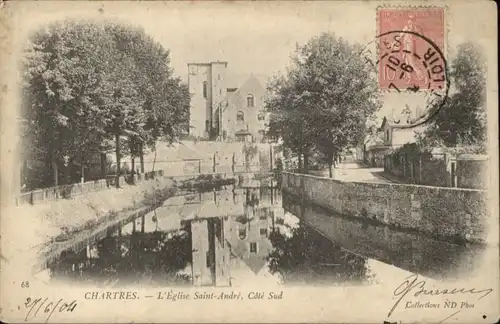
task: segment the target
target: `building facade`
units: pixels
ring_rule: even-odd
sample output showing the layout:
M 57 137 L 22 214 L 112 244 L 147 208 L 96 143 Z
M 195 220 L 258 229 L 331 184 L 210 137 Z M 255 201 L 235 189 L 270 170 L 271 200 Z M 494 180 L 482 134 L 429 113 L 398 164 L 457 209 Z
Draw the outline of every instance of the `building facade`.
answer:
M 191 95 L 190 114 L 190 135 L 199 138 L 231 142 L 238 141 L 261 142 L 265 140 L 266 125 L 268 124 L 268 115 L 264 110 L 264 100 L 265 90 L 260 80 L 252 74 L 240 87 L 228 87 L 227 80 L 227 62 L 212 62 L 208 63 L 188 63 L 189 74 L 188 78 L 189 90 Z
M 384 145 L 393 148 L 397 148 L 405 144 L 414 143 L 416 139 L 416 128 L 403 128 L 398 124 L 384 117 L 382 124 L 380 128 L 384 135 Z
M 402 128 L 399 122 L 402 118 L 399 118 L 397 123 L 394 118 L 390 118 L 384 117 L 377 134 L 372 138 L 367 141 L 364 156 L 365 163 L 373 167 L 384 167 L 385 163 L 384 156 L 389 154 L 394 150 L 406 144 L 414 143 L 416 140 L 417 133 L 423 129 L 422 127 L 408 128 Z
M 226 95 L 226 87 L 225 82 L 226 76 L 227 62 L 212 62 L 208 63 L 188 63 L 188 86 L 191 97 L 190 108 L 190 135 L 202 138 L 209 138 L 213 136 L 214 125 L 213 124 L 215 107 Z

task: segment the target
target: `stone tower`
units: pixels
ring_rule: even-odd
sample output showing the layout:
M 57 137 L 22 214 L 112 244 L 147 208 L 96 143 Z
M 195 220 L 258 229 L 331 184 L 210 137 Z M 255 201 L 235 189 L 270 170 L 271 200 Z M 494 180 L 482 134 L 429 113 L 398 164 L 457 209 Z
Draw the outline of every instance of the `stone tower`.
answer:
M 226 94 L 225 78 L 226 76 L 227 62 L 218 62 L 200 63 L 188 63 L 188 77 L 189 91 L 191 95 L 190 110 L 190 134 L 196 137 L 209 138 L 215 137 L 216 133 L 214 120 L 215 120 L 216 109 Z

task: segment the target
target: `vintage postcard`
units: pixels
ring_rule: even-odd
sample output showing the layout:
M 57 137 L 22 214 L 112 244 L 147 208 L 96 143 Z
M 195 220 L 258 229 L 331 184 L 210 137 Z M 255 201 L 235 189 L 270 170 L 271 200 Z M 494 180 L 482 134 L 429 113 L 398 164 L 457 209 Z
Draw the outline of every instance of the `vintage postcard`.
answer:
M 497 19 L 495 2 L 486 1 L 20 1 L 0 2 L 1 224 L 0 320 L 7 323 L 181 323 L 185 322 L 284 323 L 496 323 L 499 319 L 499 248 Z

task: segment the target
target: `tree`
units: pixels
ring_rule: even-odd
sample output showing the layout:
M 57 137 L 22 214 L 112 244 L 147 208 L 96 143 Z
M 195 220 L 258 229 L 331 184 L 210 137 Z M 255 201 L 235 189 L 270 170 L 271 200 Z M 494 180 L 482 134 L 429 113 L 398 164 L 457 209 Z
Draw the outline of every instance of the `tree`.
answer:
M 124 52 L 129 54 L 140 73 L 134 75 L 136 87 L 141 95 L 142 105 L 145 115 L 145 123 L 140 132 L 129 137 L 131 157 L 141 156 L 141 169 L 143 169 L 142 158 L 145 146 L 155 149 L 156 140 L 161 138 L 171 143 L 187 129 L 189 108 L 189 93 L 187 85 L 181 83 L 180 78 L 175 78 L 169 65 L 170 61 L 169 51 L 165 49 L 151 37 L 145 34 L 143 30 L 114 24 L 110 24 L 106 27 L 114 35 L 120 51 Z
M 485 58 L 477 45 L 471 42 L 467 42 L 458 46 L 457 55 L 451 63 L 449 75 L 451 79 L 452 89 L 450 89 L 451 95 L 424 132 L 420 143 L 425 146 L 445 146 L 449 147 L 462 146 L 475 146 L 480 152 L 485 152 L 486 148 L 486 109 L 485 105 L 486 91 L 485 86 L 486 82 L 485 78 L 486 72 Z
M 58 168 L 63 162 L 63 157 L 68 156 L 70 161 L 76 158 L 78 153 L 96 150 L 104 134 L 102 118 L 97 103 L 102 99 L 100 90 L 101 72 L 107 66 L 105 51 L 111 44 L 111 40 L 101 29 L 94 25 L 66 23 L 67 24 L 54 24 L 33 34 L 26 47 L 24 82 L 24 101 L 22 118 L 27 126 L 24 130 L 29 143 L 25 146 L 27 150 L 25 159 L 32 159 L 44 161 L 52 172 L 53 184 L 58 185 Z M 47 183 L 48 178 L 41 181 Z
M 312 39 L 302 47 L 298 47 L 292 59 L 292 66 L 285 77 L 274 79 L 267 90 L 271 93 L 266 103 L 268 109 L 271 113 L 270 124 L 270 132 L 282 137 L 285 145 L 304 157 L 304 168 L 307 173 L 308 157 L 312 149 L 318 151 L 328 163 L 331 177 L 333 164 L 340 152 L 363 143 L 366 120 L 380 107 L 378 100 L 377 84 L 370 66 L 366 64 L 359 54 L 359 46 L 350 44 L 333 34 L 325 33 Z
M 23 131 L 29 138 L 26 144 L 25 160 L 32 159 L 43 161 L 52 176 L 53 181 L 42 179 L 42 185 L 58 184 L 59 166 L 65 162 L 79 160 L 82 170 L 88 154 L 105 153 L 114 148 L 117 161 L 117 176 L 120 176 L 120 160 L 123 155 L 129 153 L 134 157 L 143 154 L 144 146 L 153 148 L 157 139 L 163 138 L 170 142 L 176 140 L 187 123 L 189 95 L 186 85 L 181 84 L 180 79 L 173 76 L 173 72 L 169 65 L 169 52 L 140 29 L 109 23 L 97 23 L 82 21 L 65 21 L 52 24 L 36 32 L 30 37 L 23 61 L 25 69 L 23 86 L 24 98 L 22 118 Z
M 301 84 L 297 80 L 299 76 L 298 70 L 290 70 L 287 77 L 276 77 L 270 81 L 267 87 L 266 108 L 271 114 L 270 115 L 268 136 L 272 139 L 282 138 L 284 148 L 288 149 L 297 155 L 299 159 L 299 169 L 308 169 L 308 156 L 311 148 L 314 144 L 314 130 L 309 123 L 313 120 L 309 118 L 307 103 L 304 99 L 304 94 L 300 93 L 300 89 L 296 88 Z M 304 156 L 304 165 L 301 163 Z

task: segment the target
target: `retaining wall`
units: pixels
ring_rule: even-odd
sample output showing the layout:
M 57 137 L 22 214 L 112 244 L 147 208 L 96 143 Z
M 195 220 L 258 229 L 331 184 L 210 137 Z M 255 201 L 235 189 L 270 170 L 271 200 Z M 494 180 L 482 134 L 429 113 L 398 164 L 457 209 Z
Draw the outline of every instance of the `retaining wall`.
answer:
M 450 237 L 462 239 L 471 242 L 484 242 L 486 233 L 487 202 L 485 192 L 481 190 L 458 188 L 449 188 L 399 184 L 348 182 L 313 176 L 284 172 L 282 182 L 283 191 L 301 196 L 306 200 L 340 214 L 378 221 L 383 224 L 417 230 L 438 237 Z

